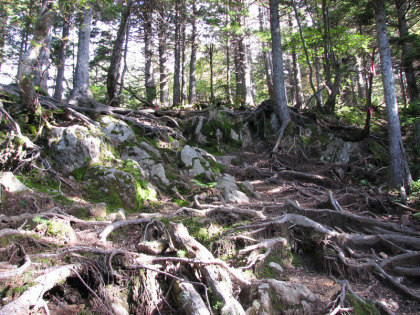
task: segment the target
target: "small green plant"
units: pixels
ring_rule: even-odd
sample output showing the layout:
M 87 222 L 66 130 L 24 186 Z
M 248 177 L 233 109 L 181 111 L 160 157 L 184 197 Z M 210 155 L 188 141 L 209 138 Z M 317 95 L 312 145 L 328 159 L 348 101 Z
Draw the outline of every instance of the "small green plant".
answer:
M 192 179 L 191 181 L 196 185 L 203 188 L 212 188 L 216 186 L 216 182 L 204 183 L 197 179 Z
M 55 218 L 50 220 L 49 219 L 45 219 L 38 216 L 37 216 L 33 218 L 33 220 L 37 225 L 36 229 L 38 230 L 45 231 L 48 235 L 53 236 L 65 237 L 65 236 L 69 234 L 71 228 L 67 225 L 66 225 L 65 221 L 61 220 Z
M 177 257 L 180 258 L 187 258 L 187 251 L 185 250 L 178 250 L 177 253 Z

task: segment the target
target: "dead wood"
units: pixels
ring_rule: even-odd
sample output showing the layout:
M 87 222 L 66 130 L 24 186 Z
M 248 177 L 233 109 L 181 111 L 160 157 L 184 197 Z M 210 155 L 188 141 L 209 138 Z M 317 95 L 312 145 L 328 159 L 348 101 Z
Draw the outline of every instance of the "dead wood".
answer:
M 151 219 L 139 218 L 141 219 L 129 220 L 123 220 L 112 223 L 107 226 L 99 235 L 100 241 L 102 242 L 106 242 L 106 240 L 109 234 L 116 229 L 126 226 L 131 225 L 135 225 L 139 224 L 148 223 L 152 221 L 152 219 Z
M 283 170 L 278 173 L 280 177 L 286 178 L 292 180 L 301 180 L 317 184 L 327 188 L 338 188 L 339 184 L 335 182 L 329 178 L 321 175 L 311 174 L 288 170 Z
M 246 314 L 239 302 L 234 298 L 232 284 L 228 274 L 225 270 L 217 266 L 202 266 L 200 270 L 206 282 L 218 299 L 222 304 L 220 309 L 221 314 Z M 171 222 L 169 226 L 169 231 L 173 244 L 179 248 L 187 250 L 188 256 L 201 260 L 214 260 L 213 255 L 205 247 L 190 236 L 187 229 L 181 224 L 176 224 Z M 247 281 L 241 281 L 243 285 L 249 285 Z M 241 276 L 236 276 L 236 280 L 241 279 Z
M 14 314 L 18 315 L 23 314 L 28 314 L 33 311 L 36 311 L 39 307 L 43 306 L 43 302 L 42 298 L 44 293 L 54 287 L 54 286 L 70 277 L 75 271 L 82 272 L 83 269 L 81 265 L 71 264 L 47 269 L 45 274 L 34 279 L 35 285 L 29 288 L 20 296 L 16 299 L 0 309 L 0 315 L 10 315 Z
M 192 315 L 198 314 L 209 315 L 211 314 L 205 303 L 192 284 L 187 282 L 180 283 L 175 283 L 175 292 L 177 301 L 180 308 L 183 314 Z
M 29 268 L 31 264 L 31 260 L 29 256 L 26 253 L 23 258 L 24 262 L 23 265 L 18 268 L 8 271 L 0 272 L 0 280 L 3 280 L 11 278 L 22 274 Z

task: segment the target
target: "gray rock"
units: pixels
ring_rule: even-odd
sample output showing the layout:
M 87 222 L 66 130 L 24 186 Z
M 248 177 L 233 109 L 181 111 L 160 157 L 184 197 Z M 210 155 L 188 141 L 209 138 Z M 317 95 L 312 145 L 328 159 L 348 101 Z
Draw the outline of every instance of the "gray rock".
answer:
M 245 193 L 241 192 L 236 184 L 235 179 L 230 175 L 226 174 L 217 182 L 215 187 L 219 190 L 222 196 L 226 202 L 239 203 L 248 203 L 249 199 Z
M 135 161 L 148 173 L 150 178 L 155 180 L 167 186 L 170 184 L 169 180 L 167 179 L 165 169 L 162 163 L 160 163 L 161 156 L 158 150 L 154 148 L 147 143 L 142 141 L 138 146 L 130 148 L 131 147 L 126 147 L 122 155 L 122 159 L 125 160 L 130 159 Z
M 221 164 L 227 166 L 231 165 L 233 160 L 237 157 L 233 156 L 215 156 L 216 161 Z
M 230 135 L 231 139 L 235 140 L 236 141 L 240 140 L 239 139 L 239 136 L 234 129 L 231 129 L 231 131 Z
M 283 268 L 278 264 L 274 262 L 270 262 L 269 265 L 272 268 L 278 272 L 281 273 L 283 272 Z
M 103 116 L 102 119 L 102 123 L 106 126 L 103 128 L 103 132 L 108 136 L 119 144 L 125 141 L 133 141 L 137 138 L 136 137 L 134 133 L 130 127 L 124 122 L 116 119 L 110 116 Z
M 347 163 L 351 160 L 359 159 L 358 152 L 360 151 L 358 143 L 351 142 L 342 140 L 341 138 L 337 138 L 330 134 L 330 140 L 327 147 L 321 154 L 321 160 L 324 161 L 324 160 L 336 163 L 343 163 L 343 164 Z
M 242 142 L 242 147 L 247 147 L 251 145 L 252 143 L 252 138 L 251 131 L 250 131 L 248 123 L 245 123 L 240 132 L 240 138 Z
M 93 163 L 99 163 L 107 159 L 115 157 L 106 141 L 106 135 L 99 130 L 99 128 L 93 127 L 87 127 L 76 125 L 66 127 L 59 127 L 51 129 L 51 130 L 47 136 L 48 140 L 48 144 L 51 149 L 51 154 L 54 161 L 58 166 L 61 172 L 66 175 L 79 168 L 86 167 Z
M 24 192 L 25 191 L 30 191 L 30 189 L 23 184 L 20 180 L 16 178 L 12 172 L 0 172 L 0 186 L 4 187 L 5 191 L 12 193 Z
M 123 206 L 127 208 L 133 209 L 136 207 L 137 195 L 137 190 L 136 181 L 133 175 L 118 169 L 105 167 L 97 165 L 90 168 L 86 171 L 84 178 L 88 183 L 89 189 L 95 189 L 97 195 L 104 195 L 105 199 L 115 196 L 120 198 Z
M 107 204 L 103 202 L 92 205 L 92 206 L 90 210 L 90 213 L 93 217 L 101 219 L 105 219 L 107 216 Z
M 181 160 L 184 164 L 188 170 L 183 172 L 185 174 L 191 177 L 194 177 L 201 174 L 206 174 L 206 177 L 212 180 L 220 175 L 215 173 L 210 169 L 210 162 L 217 162 L 214 156 L 210 154 L 206 151 L 196 147 L 192 147 L 187 145 L 181 150 Z

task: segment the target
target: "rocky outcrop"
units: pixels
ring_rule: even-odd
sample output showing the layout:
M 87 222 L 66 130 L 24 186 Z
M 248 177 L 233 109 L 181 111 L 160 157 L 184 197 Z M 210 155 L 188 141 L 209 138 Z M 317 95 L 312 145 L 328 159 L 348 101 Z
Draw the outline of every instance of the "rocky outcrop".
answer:
M 51 155 L 56 167 L 62 173 L 66 175 L 79 168 L 86 167 L 94 163 L 100 163 L 107 159 L 115 158 L 110 146 L 107 141 L 106 136 L 100 129 L 92 126 L 88 127 L 77 125 L 73 125 L 68 127 L 59 127 L 51 129 L 47 136 L 49 146 L 51 150 Z
M 184 174 L 190 177 L 195 177 L 199 175 L 204 174 L 209 180 L 213 180 L 220 177 L 220 173 L 215 171 L 211 169 L 211 164 L 217 162 L 213 155 L 204 150 L 199 148 L 186 145 L 182 150 L 180 154 L 181 161 L 185 167 L 183 171 Z
M 244 203 L 248 203 L 249 199 L 247 195 L 243 192 L 238 189 L 240 188 L 236 185 L 235 178 L 230 175 L 226 174 L 217 182 L 215 187 L 219 190 L 221 194 L 225 201 L 225 202 L 240 203 L 238 204 Z

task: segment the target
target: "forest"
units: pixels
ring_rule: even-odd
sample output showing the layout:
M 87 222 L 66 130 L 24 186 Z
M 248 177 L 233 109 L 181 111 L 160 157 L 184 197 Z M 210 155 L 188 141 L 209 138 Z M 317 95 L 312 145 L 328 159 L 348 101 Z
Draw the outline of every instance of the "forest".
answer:
M 0 0 L 0 314 L 76 314 L 80 313 L 133 314 L 412 314 L 420 312 L 420 2 L 408 0 L 145 0 Z

